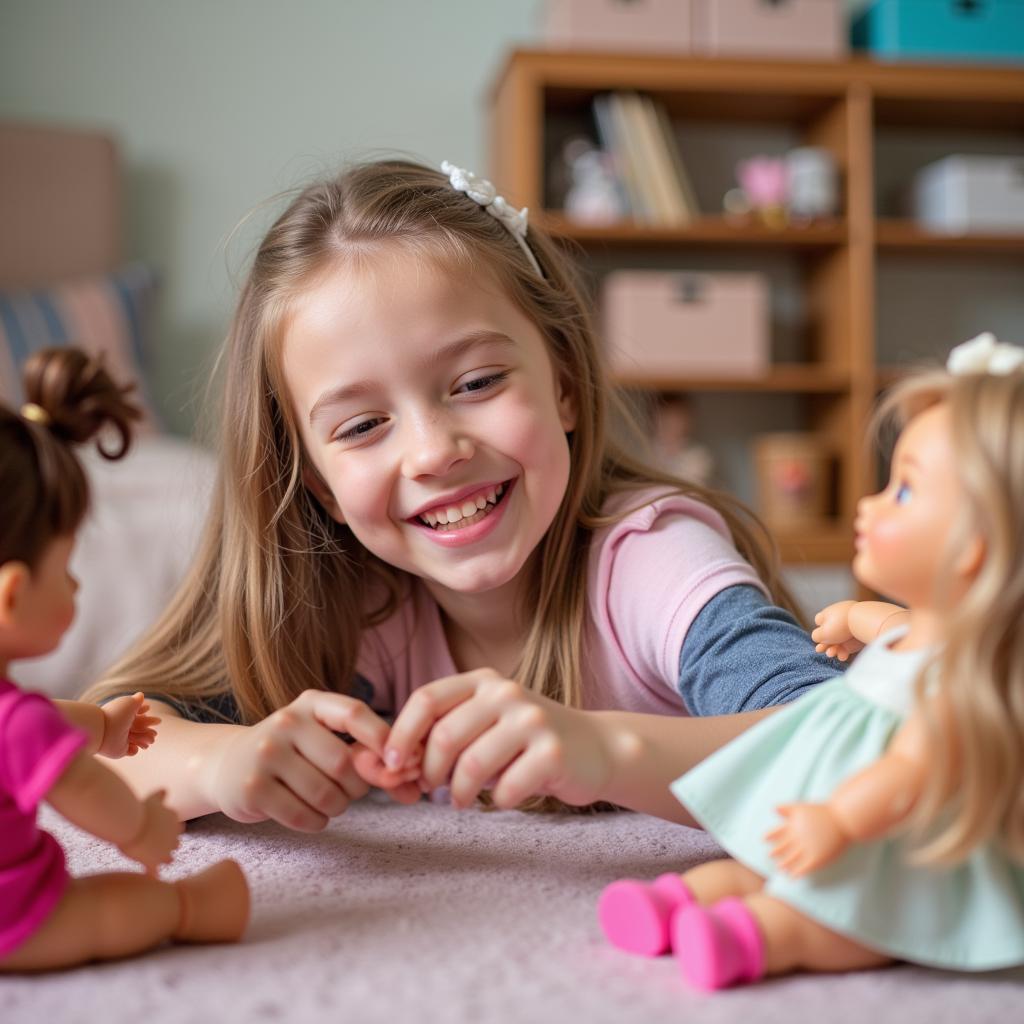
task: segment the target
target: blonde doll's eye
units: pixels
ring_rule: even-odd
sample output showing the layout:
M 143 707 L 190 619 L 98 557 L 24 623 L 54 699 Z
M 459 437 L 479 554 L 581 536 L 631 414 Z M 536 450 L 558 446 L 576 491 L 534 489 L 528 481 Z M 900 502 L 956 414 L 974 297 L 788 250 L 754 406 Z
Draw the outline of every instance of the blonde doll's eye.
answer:
M 910 500 L 912 493 L 910 486 L 904 482 L 898 486 L 894 499 L 897 504 L 906 504 Z

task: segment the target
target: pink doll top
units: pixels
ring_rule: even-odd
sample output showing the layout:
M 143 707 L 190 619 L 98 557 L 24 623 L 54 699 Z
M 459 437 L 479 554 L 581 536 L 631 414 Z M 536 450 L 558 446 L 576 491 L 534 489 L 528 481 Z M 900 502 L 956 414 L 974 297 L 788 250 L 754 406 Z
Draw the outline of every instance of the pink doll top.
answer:
M 31 936 L 53 910 L 64 890 L 68 879 L 63 851 L 54 838 L 36 825 L 37 807 L 87 742 L 87 734 L 69 725 L 52 702 L 40 694 L 24 692 L 7 679 L 0 679 L 0 956 L 6 955 Z

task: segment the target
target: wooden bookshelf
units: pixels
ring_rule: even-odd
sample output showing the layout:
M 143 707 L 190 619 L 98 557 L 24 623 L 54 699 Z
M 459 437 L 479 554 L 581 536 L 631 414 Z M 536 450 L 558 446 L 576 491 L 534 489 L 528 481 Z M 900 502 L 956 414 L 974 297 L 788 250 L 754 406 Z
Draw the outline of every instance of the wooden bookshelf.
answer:
M 510 201 L 527 206 L 547 230 L 583 249 L 586 259 L 626 267 L 645 254 L 662 266 L 675 252 L 686 253 L 680 269 L 700 269 L 700 254 L 749 253 L 752 260 L 776 255 L 799 260 L 806 303 L 814 318 L 805 363 L 777 363 L 756 379 L 672 379 L 637 377 L 619 381 L 633 389 L 794 396 L 802 404 L 804 428 L 819 433 L 839 455 L 835 515 L 817 530 L 778 538 L 783 557 L 790 562 L 846 562 L 851 556 L 851 527 L 857 499 L 874 485 L 874 462 L 864 441 L 876 392 L 898 377 L 900 369 L 877 365 L 876 276 L 880 263 L 892 255 L 920 258 L 1021 259 L 1024 264 L 1024 235 L 947 236 L 928 233 L 910 221 L 876 215 L 876 143 L 879 130 L 1024 132 L 1024 73 L 1012 68 L 883 64 L 862 58 L 826 63 L 697 59 L 614 54 L 518 50 L 509 54 L 490 96 L 490 172 Z M 829 148 L 842 177 L 842 216 L 833 221 L 779 229 L 728 220 L 709 211 L 684 228 L 653 227 L 626 221 L 605 227 L 583 227 L 544 207 L 546 169 L 552 132 L 561 121 L 586 119 L 595 94 L 618 90 L 647 92 L 663 105 L 673 120 L 781 124 L 804 144 Z M 701 157 L 687 151 L 687 165 Z

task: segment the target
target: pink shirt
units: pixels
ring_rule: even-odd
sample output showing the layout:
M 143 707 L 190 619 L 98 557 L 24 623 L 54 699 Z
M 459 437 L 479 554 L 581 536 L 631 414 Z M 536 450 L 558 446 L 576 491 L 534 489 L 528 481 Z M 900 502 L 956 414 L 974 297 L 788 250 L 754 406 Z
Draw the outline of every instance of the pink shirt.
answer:
M 56 906 L 68 881 L 63 851 L 54 838 L 36 826 L 37 807 L 87 741 L 87 734 L 69 725 L 52 702 L 40 694 L 23 692 L 9 680 L 0 679 L 0 957 L 10 952 L 31 936 Z
M 679 494 L 654 499 L 655 491 L 640 491 L 615 498 L 606 508 L 608 512 L 648 503 L 593 535 L 588 570 L 589 637 L 584 656 L 584 705 L 587 709 L 682 714 L 688 713 L 677 690 L 680 652 L 690 624 L 710 598 L 726 587 L 745 583 L 766 590 L 752 567 L 739 556 L 723 518 L 708 506 Z M 373 707 L 381 711 L 397 712 L 415 688 L 458 671 L 449 652 L 438 607 L 421 581 L 415 580 L 411 597 L 388 620 L 364 634 L 357 669 L 374 687 Z

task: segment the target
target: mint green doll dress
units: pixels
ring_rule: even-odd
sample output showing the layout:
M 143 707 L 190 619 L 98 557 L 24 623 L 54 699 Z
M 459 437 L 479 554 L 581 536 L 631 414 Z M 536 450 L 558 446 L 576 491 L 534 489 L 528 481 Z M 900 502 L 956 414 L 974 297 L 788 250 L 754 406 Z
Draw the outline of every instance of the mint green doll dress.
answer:
M 890 631 L 861 652 L 849 670 L 753 726 L 672 784 L 673 793 L 730 855 L 766 879 L 764 890 L 830 929 L 879 952 L 916 963 L 964 971 L 982 971 L 1024 964 L 1024 866 L 1011 860 L 994 844 L 981 845 L 966 861 L 951 868 L 910 865 L 907 857 L 912 845 L 899 835 L 850 846 L 838 860 L 798 880 L 778 871 L 764 835 L 780 823 L 776 808 L 783 803 L 827 801 L 838 785 L 879 758 L 913 707 L 915 680 L 930 651 L 892 651 L 890 647 L 906 630 Z

